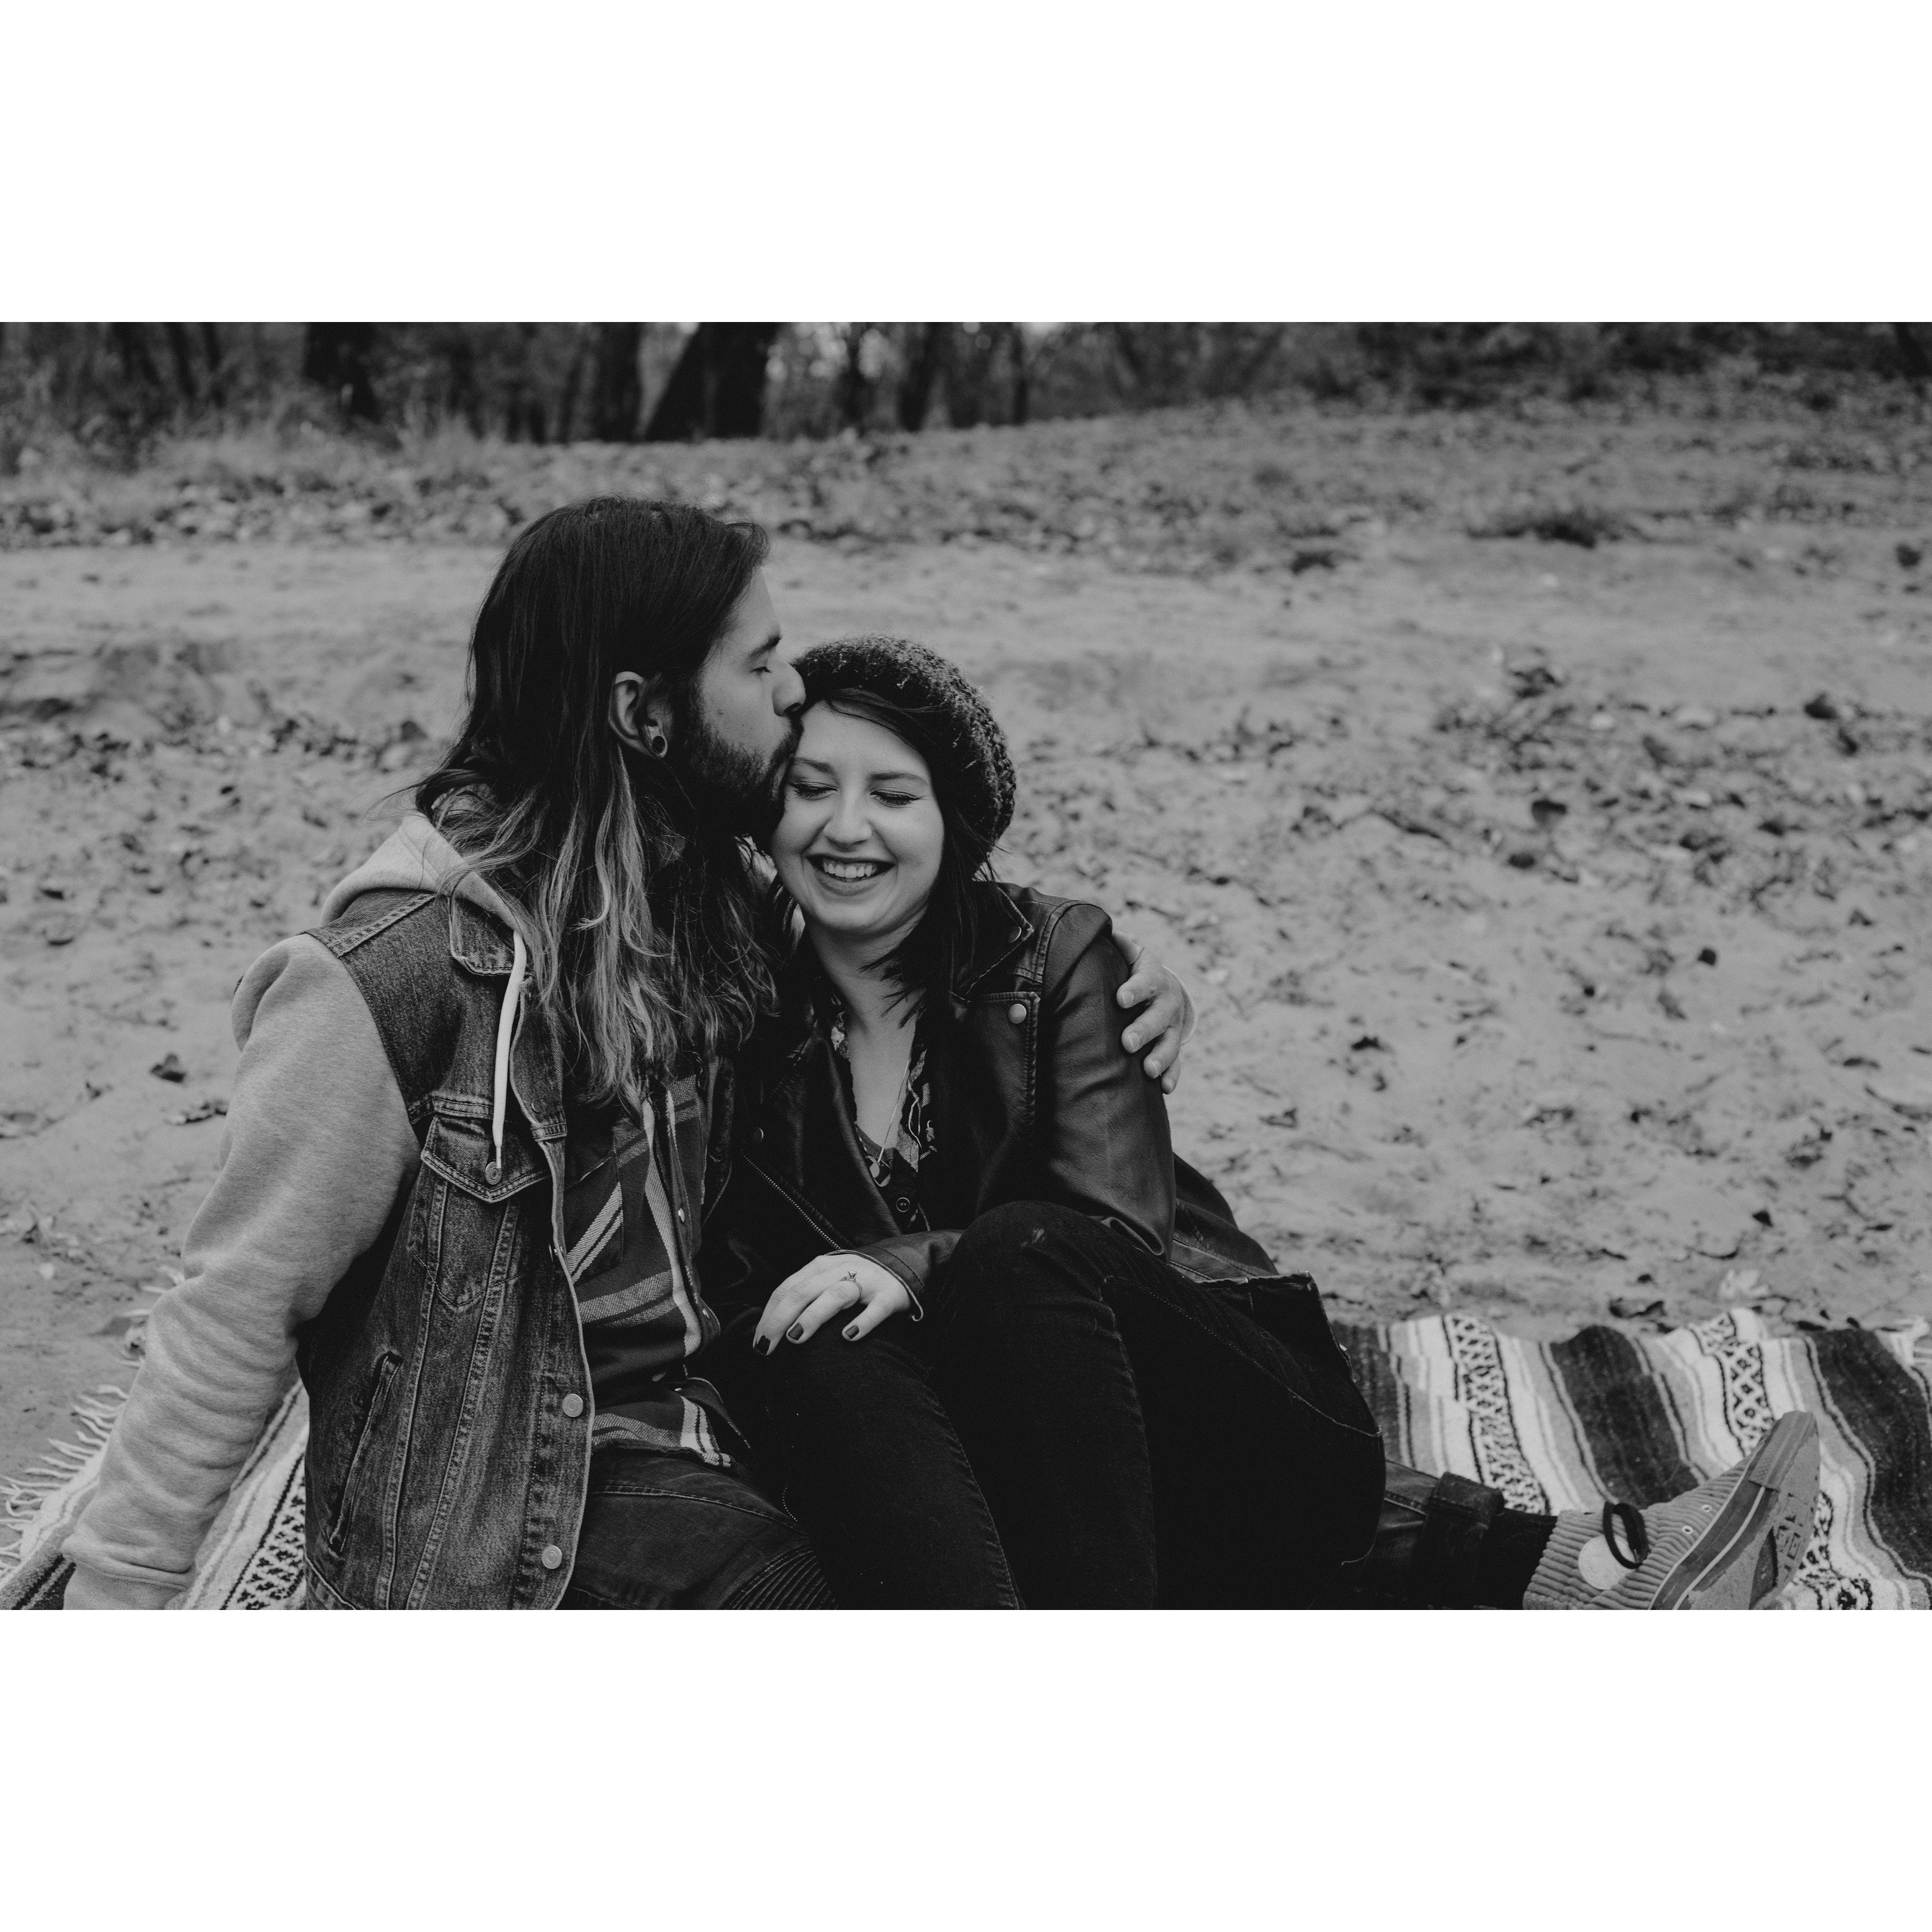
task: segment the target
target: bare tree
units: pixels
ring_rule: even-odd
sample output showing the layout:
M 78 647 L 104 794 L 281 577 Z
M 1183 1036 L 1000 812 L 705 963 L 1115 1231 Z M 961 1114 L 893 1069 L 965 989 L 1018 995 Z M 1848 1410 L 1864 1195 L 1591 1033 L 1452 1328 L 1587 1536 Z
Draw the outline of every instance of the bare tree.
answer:
M 578 325 L 560 394 L 556 434 L 559 440 L 567 444 L 573 440 L 578 404 L 590 339 L 590 331 L 586 326 Z
M 904 370 L 896 397 L 896 414 L 902 430 L 915 432 L 922 429 L 931 405 L 934 390 L 949 361 L 956 325 L 944 322 L 907 325 L 904 332 Z
M 376 325 L 369 322 L 309 322 L 305 327 L 302 373 L 303 379 L 330 391 L 345 422 L 374 422 L 380 412 L 373 382 L 372 365 L 376 342 Z
M 199 400 L 199 386 L 195 372 L 191 341 L 186 327 L 178 322 L 164 325 L 178 384 L 184 400 L 191 404 Z
M 547 440 L 547 412 L 535 378 L 534 368 L 539 324 L 525 322 L 515 325 L 512 353 L 505 379 L 503 406 L 506 436 L 512 440 L 526 440 L 540 445 Z
M 868 418 L 876 386 L 864 368 L 864 350 L 873 325 L 859 322 L 843 326 L 844 360 L 834 389 L 841 428 L 862 428 Z
M 1024 425 L 1029 419 L 1030 402 L 1030 371 L 1024 330 L 1018 322 L 1005 324 L 1006 345 L 1012 371 L 1010 415 L 1012 423 Z
M 219 408 L 224 406 L 226 400 L 226 369 L 224 348 L 217 324 L 206 321 L 200 325 L 201 341 L 207 369 L 207 388 L 210 400 Z
M 627 442 L 634 440 L 643 398 L 639 360 L 645 325 L 640 322 L 604 322 L 596 325 L 590 428 L 591 436 L 599 441 Z
M 1025 422 L 1030 407 L 1030 381 L 1022 331 L 1016 322 L 945 325 L 948 333 L 942 364 L 949 422 L 956 428 L 972 428 L 982 422 Z M 998 377 L 1002 364 L 1008 372 L 1003 407 Z
M 768 362 L 781 324 L 760 322 L 700 322 L 687 343 L 644 432 L 646 442 L 685 441 L 697 438 L 755 437 L 760 431 Z
M 142 390 L 157 391 L 163 387 L 162 380 L 152 353 L 145 326 L 137 322 L 118 322 L 110 325 L 110 333 L 124 376 L 132 383 Z

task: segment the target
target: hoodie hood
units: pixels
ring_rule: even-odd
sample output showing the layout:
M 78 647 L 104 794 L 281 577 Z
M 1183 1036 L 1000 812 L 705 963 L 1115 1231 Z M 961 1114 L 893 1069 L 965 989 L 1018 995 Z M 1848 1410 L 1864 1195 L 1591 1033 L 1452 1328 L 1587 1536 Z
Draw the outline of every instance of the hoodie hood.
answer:
M 464 864 L 460 853 L 422 812 L 411 812 L 372 855 L 332 888 L 322 904 L 320 924 L 334 922 L 356 897 L 372 890 L 440 891 Z M 454 886 L 454 896 L 513 928 L 514 924 L 501 896 L 487 883 L 472 874 L 460 879 Z
M 323 902 L 321 923 L 331 924 L 357 896 L 372 890 L 440 891 L 463 864 L 461 856 L 423 813 L 411 812 L 371 856 L 338 884 Z M 499 1019 L 493 1073 L 492 1140 L 494 1157 L 484 1173 L 493 1186 L 501 1172 L 512 1046 L 527 971 L 527 954 L 524 936 L 495 890 L 472 874 L 457 881 L 453 895 L 500 920 L 512 932 L 513 958 Z

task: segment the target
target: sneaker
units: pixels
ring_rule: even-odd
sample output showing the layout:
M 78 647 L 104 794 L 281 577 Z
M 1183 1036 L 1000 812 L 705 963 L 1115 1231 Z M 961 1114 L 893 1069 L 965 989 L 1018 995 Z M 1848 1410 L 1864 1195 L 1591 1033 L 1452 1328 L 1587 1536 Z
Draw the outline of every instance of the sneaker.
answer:
M 1560 1521 L 1530 1594 L 1539 1606 L 1606 1609 L 1737 1609 L 1773 1607 L 1796 1569 L 1811 1534 L 1818 1485 L 1819 1449 L 1816 1424 L 1810 1414 L 1792 1413 L 1780 1418 L 1745 1461 L 1683 1496 L 1640 1511 L 1623 1503 L 1605 1505 L 1600 1533 L 1592 1534 L 1592 1519 L 1565 1516 Z

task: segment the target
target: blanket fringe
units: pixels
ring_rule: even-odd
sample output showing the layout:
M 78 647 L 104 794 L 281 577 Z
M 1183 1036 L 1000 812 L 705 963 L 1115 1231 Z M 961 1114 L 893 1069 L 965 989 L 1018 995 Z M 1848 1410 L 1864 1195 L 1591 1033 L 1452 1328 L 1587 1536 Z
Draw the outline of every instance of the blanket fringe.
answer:
M 128 1395 L 128 1389 L 103 1384 L 77 1396 L 69 1406 L 80 1442 L 68 1442 L 50 1439 L 40 1460 L 16 1476 L 0 1478 L 0 1515 L 14 1519 L 32 1519 L 49 1499 L 69 1485 L 104 1450 Z M 18 1566 L 26 1529 L 24 1522 L 18 1528 L 0 1522 L 0 1534 L 10 1535 L 10 1542 L 0 1546 L 0 1576 Z

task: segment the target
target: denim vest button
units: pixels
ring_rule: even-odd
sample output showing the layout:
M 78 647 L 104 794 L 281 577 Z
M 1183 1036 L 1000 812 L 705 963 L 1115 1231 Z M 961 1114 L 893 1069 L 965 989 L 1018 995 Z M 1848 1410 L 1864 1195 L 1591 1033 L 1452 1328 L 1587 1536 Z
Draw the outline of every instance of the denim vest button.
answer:
M 562 1412 L 566 1417 L 574 1419 L 583 1414 L 584 1407 L 583 1397 L 574 1392 L 564 1396 L 561 1406 Z
M 1008 1010 L 1008 1016 L 1010 1022 L 1016 1024 L 1022 1023 L 1026 1019 L 1028 1010 L 1024 1004 L 1016 1001 Z
M 563 1559 L 562 1552 L 558 1546 L 553 1544 L 545 1546 L 541 1553 L 540 1562 L 545 1570 L 553 1571 L 560 1567 Z
M 486 1163 L 484 1170 L 484 1178 L 487 1185 L 494 1186 L 501 1180 L 502 1171 L 498 1162 L 494 1160 Z

